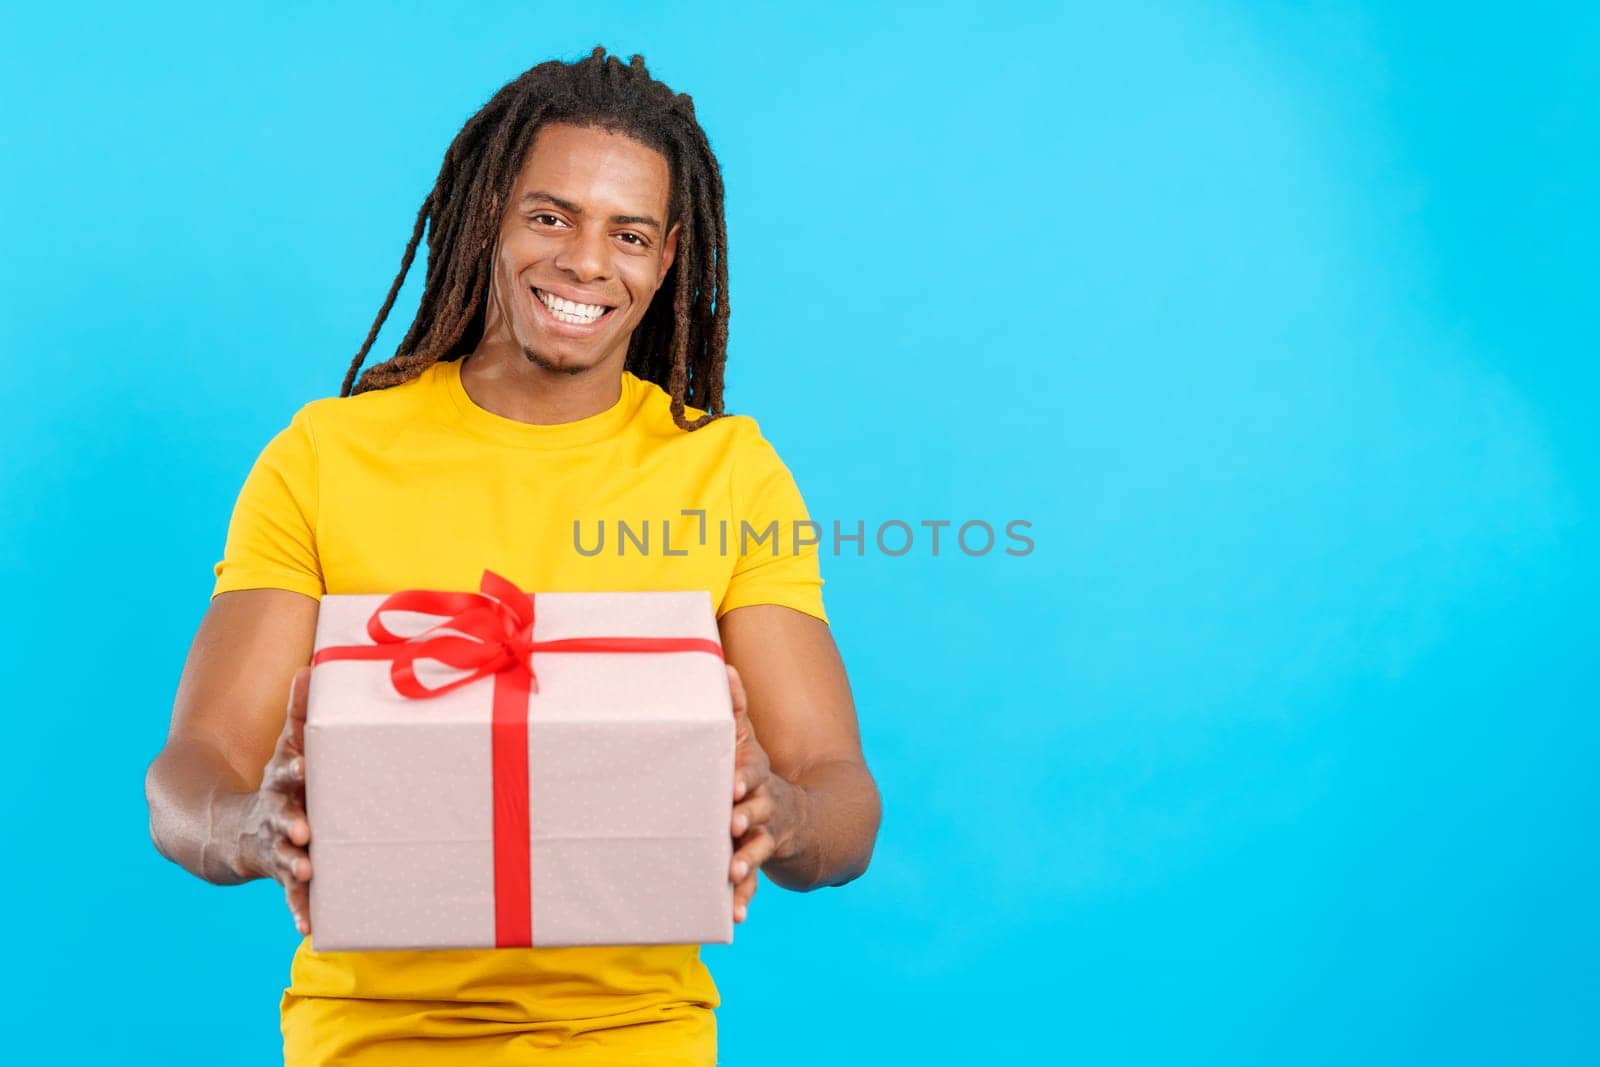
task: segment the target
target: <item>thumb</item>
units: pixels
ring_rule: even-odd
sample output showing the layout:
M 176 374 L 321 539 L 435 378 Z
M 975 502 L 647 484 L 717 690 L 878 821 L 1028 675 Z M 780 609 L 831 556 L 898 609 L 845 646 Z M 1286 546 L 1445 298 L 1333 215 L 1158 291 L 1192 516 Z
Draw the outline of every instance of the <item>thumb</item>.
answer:
M 292 678 L 287 709 L 287 722 L 292 737 L 298 742 L 303 736 L 304 728 L 307 712 L 309 685 L 312 669 L 309 665 L 299 669 Z
M 748 708 L 746 693 L 738 669 L 731 664 L 726 664 L 733 716 L 738 720 L 747 718 Z

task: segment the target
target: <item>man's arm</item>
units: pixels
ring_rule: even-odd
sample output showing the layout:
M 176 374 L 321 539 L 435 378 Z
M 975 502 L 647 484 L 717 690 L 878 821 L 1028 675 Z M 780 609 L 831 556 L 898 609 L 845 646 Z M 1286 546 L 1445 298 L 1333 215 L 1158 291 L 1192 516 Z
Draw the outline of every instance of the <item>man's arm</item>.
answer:
M 295 674 L 310 661 L 319 606 L 316 599 L 282 589 L 228 591 L 212 600 L 195 637 L 178 688 L 168 740 L 146 773 L 151 839 L 162 854 L 204 880 L 231 885 L 261 876 L 284 882 L 292 909 L 300 920 L 310 868 L 306 849 L 311 831 L 303 813 L 303 714 L 306 679 Z
M 753 844 L 743 840 L 735 860 L 734 882 L 748 881 L 753 892 L 753 872 L 740 876 L 739 860 L 748 855 L 776 884 L 799 891 L 843 884 L 861 875 L 868 865 L 881 819 L 881 800 L 862 753 L 858 722 L 845 670 L 827 623 L 802 612 L 776 605 L 754 605 L 727 612 L 720 624 L 725 653 L 743 685 L 756 744 L 755 769 L 740 774 L 761 778 L 762 753 L 772 775 L 751 788 L 750 797 L 734 808 L 733 834 L 740 839 L 748 829 L 765 827 L 771 842 Z M 747 766 L 746 744 L 741 743 L 741 769 Z

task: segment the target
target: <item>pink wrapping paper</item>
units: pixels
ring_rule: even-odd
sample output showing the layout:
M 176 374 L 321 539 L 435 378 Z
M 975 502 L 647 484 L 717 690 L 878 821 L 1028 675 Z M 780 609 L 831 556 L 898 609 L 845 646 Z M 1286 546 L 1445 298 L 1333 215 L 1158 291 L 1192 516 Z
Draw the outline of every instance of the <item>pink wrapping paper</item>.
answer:
M 724 662 L 706 653 L 534 653 L 536 688 L 529 701 L 527 749 L 533 946 L 729 943 L 732 939 L 731 839 L 729 833 L 734 755 L 734 726 Z M 492 675 L 426 700 L 403 697 L 392 688 L 387 661 L 332 660 L 318 663 L 312 674 L 306 725 L 307 812 L 313 829 L 310 913 L 316 951 L 496 947 L 496 926 L 491 757 Z M 719 638 L 709 593 L 701 592 L 535 593 L 534 641 L 599 636 Z M 322 601 L 315 647 L 372 644 L 366 622 L 385 597 L 328 595 Z M 390 611 L 383 616 L 389 628 L 409 635 L 441 621 L 436 616 Z M 463 673 L 423 661 L 416 670 L 424 684 L 436 685 Z

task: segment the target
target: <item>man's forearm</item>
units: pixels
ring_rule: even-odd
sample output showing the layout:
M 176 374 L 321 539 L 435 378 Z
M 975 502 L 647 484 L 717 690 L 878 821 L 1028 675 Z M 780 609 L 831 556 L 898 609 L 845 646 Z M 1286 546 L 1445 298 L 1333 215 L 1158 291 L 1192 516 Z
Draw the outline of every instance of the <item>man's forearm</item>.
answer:
M 202 879 L 217 884 L 238 884 L 254 877 L 241 870 L 239 819 L 254 793 L 219 753 L 201 743 L 178 740 L 169 742 L 150 767 L 145 781 L 152 841 L 161 854 Z
M 814 765 L 792 779 L 783 779 L 795 817 L 786 841 L 778 841 L 778 851 L 761 868 L 775 884 L 798 891 L 845 884 L 863 873 L 869 862 L 881 818 L 881 804 L 878 791 L 866 767 L 855 761 L 835 760 Z

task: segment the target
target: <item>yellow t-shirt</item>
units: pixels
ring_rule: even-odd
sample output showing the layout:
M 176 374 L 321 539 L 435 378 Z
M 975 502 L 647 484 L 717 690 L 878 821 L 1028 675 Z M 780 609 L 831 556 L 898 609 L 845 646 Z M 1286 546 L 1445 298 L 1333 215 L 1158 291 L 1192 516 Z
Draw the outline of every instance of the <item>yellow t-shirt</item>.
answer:
M 213 594 L 267 586 L 309 595 L 387 593 L 411 587 L 474 592 L 485 567 L 532 591 L 709 590 L 719 615 L 754 603 L 784 605 L 824 620 L 815 533 L 792 477 L 751 417 L 729 415 L 691 433 L 675 426 L 664 390 L 625 372 L 619 402 L 602 413 L 572 423 L 533 426 L 479 408 L 462 387 L 459 361 L 439 362 L 403 386 L 307 403 L 261 453 L 238 496 Z M 305 939 L 294 958 L 281 1012 L 287 1063 L 518 1063 L 540 1049 L 540 1062 L 713 1064 L 717 990 L 694 945 L 317 953 Z

